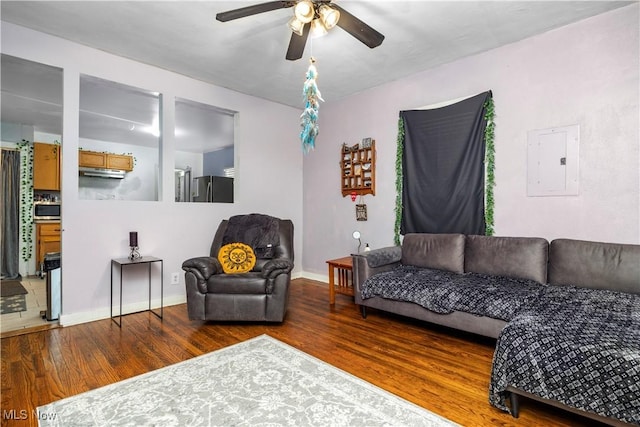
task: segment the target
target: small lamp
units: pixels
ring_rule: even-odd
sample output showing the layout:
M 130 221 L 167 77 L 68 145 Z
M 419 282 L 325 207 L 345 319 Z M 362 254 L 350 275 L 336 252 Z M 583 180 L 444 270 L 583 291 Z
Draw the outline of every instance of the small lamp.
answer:
M 353 238 L 358 240 L 359 241 L 358 248 L 358 253 L 360 253 L 361 241 L 361 233 L 357 230 L 352 233 Z
M 318 9 L 318 14 L 319 14 L 323 24 L 326 29 L 329 30 L 337 24 L 340 17 L 340 12 L 337 10 L 330 7 L 325 4 L 321 4 Z
M 134 260 L 142 257 L 138 251 L 139 247 L 138 246 L 138 236 L 137 232 L 133 231 L 129 233 L 129 244 L 131 251 L 129 257 L 130 260 Z
M 288 25 L 289 27 L 292 31 L 300 36 L 304 35 L 303 34 L 304 27 L 304 23 L 294 16 L 289 20 Z
M 294 8 L 294 15 L 297 19 L 303 23 L 308 23 L 312 21 L 314 17 L 315 13 L 314 7 L 312 2 L 308 0 L 304 0 L 297 3 Z
M 315 18 L 311 23 L 311 28 L 310 30 L 311 36 L 315 38 L 323 36 L 327 34 L 327 29 L 320 18 Z

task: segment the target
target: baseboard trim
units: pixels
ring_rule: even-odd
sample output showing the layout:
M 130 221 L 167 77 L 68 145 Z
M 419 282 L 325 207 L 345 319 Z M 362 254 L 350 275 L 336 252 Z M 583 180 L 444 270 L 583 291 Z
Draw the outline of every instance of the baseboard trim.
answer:
M 328 275 L 324 275 L 315 273 L 307 272 L 302 272 L 300 276 L 302 278 L 310 279 L 311 280 L 323 282 L 327 284 L 329 283 Z
M 59 325 L 64 327 L 106 319 L 110 319 L 110 311 L 109 307 L 104 307 L 99 309 L 84 312 L 68 314 L 60 314 Z M 325 275 L 302 271 L 300 271 L 292 274 L 292 279 L 302 278 L 322 282 L 328 285 L 328 275 Z M 124 314 L 139 312 L 148 309 L 148 301 L 142 301 L 140 302 L 123 305 L 122 311 Z M 177 296 L 165 297 L 163 301 L 164 307 L 186 303 L 186 296 Z M 151 304 L 152 308 L 159 308 L 160 304 L 159 299 L 154 299 Z M 114 313 L 119 310 L 119 306 L 114 306 Z
M 60 314 L 59 324 L 64 327 L 100 320 L 109 319 L 111 314 L 109 307 L 102 308 L 86 312 L 67 314 Z M 123 315 L 147 310 L 149 306 L 148 301 L 139 302 L 123 305 L 122 310 Z M 182 304 L 186 303 L 186 295 L 165 297 L 163 300 L 163 307 Z M 160 307 L 160 299 L 155 299 L 151 301 L 152 310 Z M 114 314 L 119 313 L 119 306 L 114 306 L 113 310 Z

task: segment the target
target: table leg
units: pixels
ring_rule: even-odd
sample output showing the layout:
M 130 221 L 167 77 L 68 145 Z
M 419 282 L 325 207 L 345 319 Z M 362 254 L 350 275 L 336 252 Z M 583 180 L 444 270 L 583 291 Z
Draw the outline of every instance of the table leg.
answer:
M 123 265 L 121 265 L 120 268 L 120 289 L 119 302 L 120 300 L 119 309 L 119 325 L 121 328 L 122 322 L 122 315 L 123 295 Z
M 113 315 L 113 263 L 112 266 L 112 272 L 111 270 L 112 282 L 111 290 L 112 294 L 111 301 L 111 306 L 110 308 L 112 315 L 111 317 L 113 322 L 121 328 L 122 326 L 122 304 L 123 300 L 122 291 L 123 267 L 121 264 L 119 273 L 120 277 L 120 281 L 119 288 L 120 292 L 119 297 L 119 309 L 118 322 Z
M 160 319 L 164 318 L 163 317 L 163 283 L 164 279 L 163 270 L 163 262 L 162 260 L 160 261 L 161 267 L 161 277 L 160 275 L 161 281 L 161 293 L 160 298 L 161 302 L 160 307 Z
M 330 305 L 334 305 L 335 303 L 335 284 L 334 267 L 333 265 L 329 265 L 329 295 Z
M 151 308 L 151 263 L 149 263 L 149 311 L 157 317 L 161 319 L 163 318 L 163 260 L 159 260 L 160 264 L 160 270 L 161 268 L 160 275 L 160 309 L 159 313 Z
M 148 264 L 147 262 L 148 268 L 148 289 L 149 295 L 148 308 L 150 312 L 151 310 L 151 295 L 152 297 L 151 288 L 151 262 L 149 262 Z
M 113 260 L 110 265 L 110 318 L 113 319 L 113 269 L 114 265 Z

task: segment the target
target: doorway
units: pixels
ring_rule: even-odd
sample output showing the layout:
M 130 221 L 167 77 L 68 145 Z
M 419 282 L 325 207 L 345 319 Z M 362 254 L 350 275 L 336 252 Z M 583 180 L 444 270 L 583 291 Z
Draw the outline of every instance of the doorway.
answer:
M 3 165 L 2 215 L 3 235 L 14 236 L 7 243 L 3 238 L 2 259 L 2 310 L 0 314 L 2 334 L 15 330 L 56 326 L 59 319 L 47 318 L 47 313 L 51 313 L 50 301 L 60 300 L 59 286 L 55 294 L 49 290 L 46 273 L 39 258 L 42 238 L 40 231 L 45 223 L 34 218 L 34 202 L 59 202 L 61 198 L 61 164 L 63 73 L 62 69 L 2 53 L 0 60 L 2 78 L 1 83 L 0 112 Z M 39 174 L 43 170 L 34 164 L 41 148 L 48 149 L 48 157 L 58 167 L 54 180 L 42 185 Z M 58 231 L 57 244 L 46 246 L 47 251 L 60 250 L 60 228 L 61 218 L 46 220 L 46 229 L 52 228 Z M 18 178 L 7 189 L 4 183 L 4 175 Z M 12 162 L 4 163 L 5 153 L 7 159 L 12 158 Z M 47 236 L 48 242 L 55 237 Z

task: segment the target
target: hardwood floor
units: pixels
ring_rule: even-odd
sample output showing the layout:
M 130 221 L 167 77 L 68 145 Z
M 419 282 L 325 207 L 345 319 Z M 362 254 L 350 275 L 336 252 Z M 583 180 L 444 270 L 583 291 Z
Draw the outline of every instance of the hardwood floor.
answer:
M 520 418 L 515 419 L 488 404 L 488 388 L 495 341 L 370 309 L 367 319 L 362 319 L 350 296 L 337 295 L 334 308 L 329 307 L 327 284 L 299 278 L 292 284 L 288 314 L 283 324 L 208 323 L 188 320 L 185 305 L 166 307 L 162 322 L 149 312 L 124 316 L 122 330 L 108 320 L 8 337 L 1 339 L 2 426 L 38 425 L 32 411 L 38 406 L 191 358 L 263 334 L 267 334 L 459 424 L 470 426 L 569 426 L 594 425 L 592 421 L 522 398 Z

